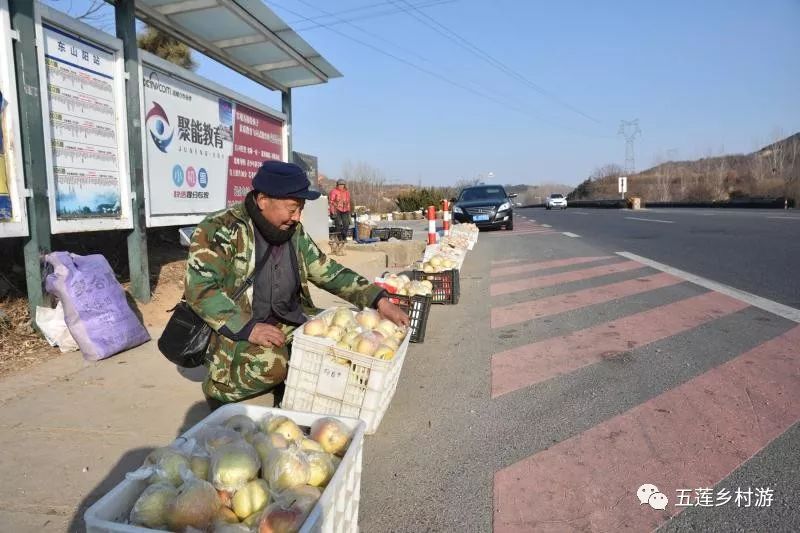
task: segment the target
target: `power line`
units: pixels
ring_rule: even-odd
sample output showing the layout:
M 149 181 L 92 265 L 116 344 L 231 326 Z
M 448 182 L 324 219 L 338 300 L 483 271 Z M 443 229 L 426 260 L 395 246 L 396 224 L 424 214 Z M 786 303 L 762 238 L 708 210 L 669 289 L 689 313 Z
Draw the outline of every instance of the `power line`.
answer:
M 590 134 L 553 122 L 547 118 L 522 107 L 504 101 L 482 91 L 474 89 L 440 74 L 380 48 L 372 44 L 345 33 L 326 24 L 325 29 L 347 39 L 404 64 L 439 80 L 507 108 L 533 117 L 554 127 L 565 129 L 584 136 L 598 138 L 610 138 L 610 137 Z M 294 15 L 304 20 L 310 20 L 310 18 L 292 9 L 278 3 L 270 1 L 271 5 Z M 335 15 L 304 0 L 298 0 L 299 3 L 328 15 Z M 347 24 L 368 34 L 375 35 L 348 21 Z M 387 42 L 392 43 L 381 37 L 375 36 Z M 423 60 L 428 61 L 424 56 Z
M 369 13 L 363 13 L 355 15 L 349 18 L 342 18 L 343 15 L 360 11 L 365 11 L 387 5 L 392 3 L 388 0 L 379 3 L 356 7 L 318 16 L 308 17 L 309 21 L 315 23 L 307 26 L 300 24 L 296 27 L 296 31 L 307 31 L 346 23 L 352 21 L 379 17 L 408 11 L 406 8 L 397 8 Z M 425 0 L 414 5 L 419 8 L 425 8 L 454 2 L 458 0 Z M 338 21 L 328 23 L 320 22 L 333 17 L 337 17 Z M 293 25 L 298 22 L 308 22 L 305 20 L 301 19 L 290 22 L 289 24 Z
M 325 10 L 302 0 L 297 0 L 301 3 L 311 8 L 324 13 L 323 17 L 336 17 L 336 22 L 328 24 L 322 24 L 318 26 L 326 29 L 335 24 L 344 23 L 364 34 L 387 44 L 394 48 L 418 59 L 430 65 L 440 71 L 444 70 L 440 67 L 437 67 L 429 58 L 415 51 L 400 45 L 376 33 L 370 31 L 357 24 L 352 23 L 352 21 L 338 18 L 337 14 Z M 478 83 L 471 80 L 465 82 L 477 86 L 479 91 L 485 92 L 485 88 Z M 518 101 L 513 103 L 521 109 L 521 105 Z M 399 12 L 407 12 L 407 10 L 401 7 Z M 386 4 L 391 2 L 391 0 L 387 0 Z M 278 6 L 284 9 L 288 9 L 282 6 Z M 278 5 L 273 2 L 273 5 Z
M 342 32 L 326 25 L 326 29 L 346 39 L 353 41 L 378 53 L 384 55 L 451 85 L 467 91 L 480 97 L 488 99 L 498 104 L 516 111 L 529 114 L 529 110 L 507 103 L 481 91 L 469 87 L 428 69 L 382 49 L 372 44 Z M 275 2 L 269 2 L 274 6 L 284 10 L 301 18 L 308 18 L 301 14 Z M 297 0 L 302 4 L 326 13 L 326 11 L 302 0 Z
M 489 64 L 544 96 L 591 121 L 601 125 L 601 122 L 553 94 L 505 64 L 469 41 L 460 35 L 405 0 L 397 0 L 410 8 L 405 12 L 417 20 L 454 43 L 469 51 Z M 395 5 L 395 0 L 389 0 Z

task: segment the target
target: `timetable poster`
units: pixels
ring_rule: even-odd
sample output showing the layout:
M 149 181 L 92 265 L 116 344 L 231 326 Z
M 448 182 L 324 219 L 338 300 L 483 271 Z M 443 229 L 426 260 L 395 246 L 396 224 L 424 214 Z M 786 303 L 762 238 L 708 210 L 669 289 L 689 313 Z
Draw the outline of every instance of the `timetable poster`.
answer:
M 54 181 L 56 192 L 56 214 L 59 219 L 98 218 L 121 218 L 120 154 L 119 139 L 117 133 L 117 98 L 114 90 L 116 57 L 114 52 L 84 40 L 59 28 L 43 24 L 47 93 L 50 111 L 49 121 Z

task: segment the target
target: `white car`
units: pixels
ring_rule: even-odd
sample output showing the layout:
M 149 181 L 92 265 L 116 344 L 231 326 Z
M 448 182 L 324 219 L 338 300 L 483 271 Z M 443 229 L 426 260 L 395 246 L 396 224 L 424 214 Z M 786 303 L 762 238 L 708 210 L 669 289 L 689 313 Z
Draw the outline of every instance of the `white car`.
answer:
M 547 210 L 554 208 L 567 209 L 567 200 L 562 194 L 552 193 L 546 200 L 545 206 Z

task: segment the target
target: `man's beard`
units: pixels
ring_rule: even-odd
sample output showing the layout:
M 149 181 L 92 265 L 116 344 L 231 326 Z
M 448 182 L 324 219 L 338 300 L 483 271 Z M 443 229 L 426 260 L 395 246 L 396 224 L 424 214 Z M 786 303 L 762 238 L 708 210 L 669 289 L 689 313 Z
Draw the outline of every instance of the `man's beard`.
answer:
M 256 203 L 255 199 L 256 191 L 251 191 L 245 199 L 245 206 L 258 232 L 259 232 L 268 244 L 277 246 L 281 245 L 288 241 L 294 234 L 296 227 L 294 224 L 289 229 L 283 230 L 271 223 L 263 216 Z

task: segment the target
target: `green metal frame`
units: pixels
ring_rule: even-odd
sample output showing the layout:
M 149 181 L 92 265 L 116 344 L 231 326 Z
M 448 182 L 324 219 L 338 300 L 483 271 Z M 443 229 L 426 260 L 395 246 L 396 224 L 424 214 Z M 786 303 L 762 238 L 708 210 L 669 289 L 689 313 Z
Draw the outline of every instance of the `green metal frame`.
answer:
M 25 183 L 28 190 L 27 207 L 29 234 L 24 243 L 24 253 L 28 299 L 31 318 L 35 317 L 36 307 L 44 303 L 42 257 L 51 251 L 50 216 L 48 197 L 47 170 L 45 166 L 44 123 L 40 98 L 40 82 L 37 64 L 37 53 L 34 38 L 16 39 L 14 45 L 15 70 L 19 103 L 21 142 Z M 9 5 L 12 27 L 20 35 L 31 36 L 35 35 L 34 3 L 30 0 L 10 0 Z
M 135 0 L 116 0 L 115 8 L 116 35 L 123 43 L 123 55 L 127 78 L 125 87 L 128 123 L 128 133 L 129 171 L 132 192 L 131 199 L 132 204 L 131 213 L 133 228 L 127 236 L 128 257 L 132 295 L 140 302 L 149 302 L 151 298 L 147 241 L 142 149 L 141 141 L 139 58 L 135 22 Z

